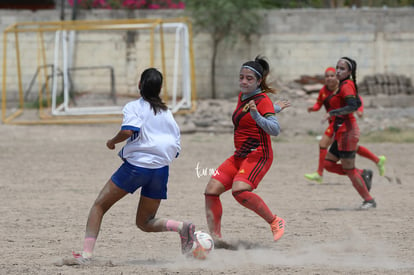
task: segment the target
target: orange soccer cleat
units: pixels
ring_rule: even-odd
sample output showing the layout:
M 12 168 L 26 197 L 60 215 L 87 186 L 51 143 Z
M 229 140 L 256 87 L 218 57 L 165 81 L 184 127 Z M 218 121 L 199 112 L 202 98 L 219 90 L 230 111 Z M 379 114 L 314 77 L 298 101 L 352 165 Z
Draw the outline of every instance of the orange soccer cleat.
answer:
M 274 221 L 270 224 L 272 233 L 273 233 L 274 239 L 274 241 L 276 241 L 280 239 L 283 235 L 284 234 L 285 222 L 282 218 L 278 217 L 276 217 Z

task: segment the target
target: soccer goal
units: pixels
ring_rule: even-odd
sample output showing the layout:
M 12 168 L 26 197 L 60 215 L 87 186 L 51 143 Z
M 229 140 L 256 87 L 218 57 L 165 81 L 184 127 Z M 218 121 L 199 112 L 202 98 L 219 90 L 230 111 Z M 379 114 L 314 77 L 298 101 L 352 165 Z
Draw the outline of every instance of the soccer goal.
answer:
M 194 66 L 192 47 L 191 25 L 186 18 L 164 19 L 88 21 L 41 22 L 19 23 L 15 24 L 4 30 L 3 51 L 4 56 L 3 65 L 2 118 L 4 123 L 28 123 L 29 121 L 16 118 L 23 117 L 23 112 L 32 112 L 35 105 L 40 119 L 37 123 L 82 122 L 106 122 L 114 120 L 114 116 L 119 116 L 125 103 L 138 97 L 137 82 L 142 71 L 150 66 L 160 70 L 164 76 L 162 95 L 163 99 L 174 113 L 184 110 L 191 110 L 196 96 Z M 14 53 L 8 51 L 8 48 L 15 49 Z

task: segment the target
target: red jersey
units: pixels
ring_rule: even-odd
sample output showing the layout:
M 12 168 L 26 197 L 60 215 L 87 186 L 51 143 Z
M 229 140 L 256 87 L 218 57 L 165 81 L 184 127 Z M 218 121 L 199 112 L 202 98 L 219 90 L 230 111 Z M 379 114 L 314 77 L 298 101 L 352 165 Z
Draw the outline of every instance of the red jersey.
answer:
M 328 86 L 324 85 L 319 92 L 319 94 L 317 100 L 317 101 L 312 108 L 314 111 L 318 111 L 323 105 L 328 113 L 332 108 L 330 107 L 330 103 L 329 103 L 331 95 L 333 94 L 333 91 L 331 91 L 326 87 Z
M 234 127 L 234 139 L 235 151 L 234 156 L 244 158 L 251 153 L 255 155 L 261 155 L 267 158 L 273 158 L 273 153 L 271 143 L 270 135 L 268 134 L 256 124 L 255 120 L 251 117 L 248 103 L 250 100 L 254 100 L 258 111 L 262 116 L 273 115 L 275 114 L 273 103 L 265 93 L 260 93 L 248 98 L 244 100 L 241 100 L 242 93 L 240 93 L 238 99 L 238 103 L 236 108 L 232 115 L 232 119 Z
M 351 97 L 355 97 L 357 96 L 356 91 L 356 89 L 353 81 L 348 79 L 344 81 L 344 82 L 340 84 L 340 88 L 338 92 L 333 94 L 333 95 L 329 102 L 331 107 L 331 110 L 338 109 L 343 107 L 346 106 L 346 98 Z M 348 121 L 356 124 L 356 120 L 353 113 L 351 113 L 344 115 L 334 116 L 334 122 L 340 123 L 340 124 L 344 121 Z
M 319 92 L 319 94 L 317 100 L 317 101 L 312 108 L 315 111 L 321 110 L 319 109 L 323 106 L 324 106 L 326 111 L 328 112 L 332 110 L 333 109 L 330 105 L 330 98 L 333 93 L 333 91 L 331 91 L 326 87 L 328 86 L 324 85 Z M 364 108 L 363 105 L 363 101 L 361 96 L 359 96 L 361 102 L 361 106 L 356 110 L 362 113 L 363 113 Z

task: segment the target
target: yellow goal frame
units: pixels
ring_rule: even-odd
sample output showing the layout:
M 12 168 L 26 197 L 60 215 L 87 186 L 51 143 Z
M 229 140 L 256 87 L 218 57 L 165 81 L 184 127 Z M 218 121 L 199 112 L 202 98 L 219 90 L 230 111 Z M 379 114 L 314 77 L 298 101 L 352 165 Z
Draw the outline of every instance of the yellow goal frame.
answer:
M 47 114 L 42 102 L 46 102 L 46 109 L 51 107 L 50 87 L 46 78 L 47 73 L 45 44 L 43 35 L 47 32 L 67 31 L 98 30 L 134 30 L 143 29 L 150 30 L 150 66 L 154 65 L 154 41 L 156 33 L 155 30 L 158 29 L 161 55 L 161 70 L 166 73 L 166 65 L 164 53 L 164 41 L 163 24 L 174 23 L 183 23 L 187 26 L 189 35 L 188 36 L 189 41 L 188 45 L 189 57 L 189 70 L 191 85 L 191 102 L 195 103 L 196 97 L 195 75 L 191 23 L 186 17 L 180 18 L 158 19 L 136 19 L 114 20 L 98 20 L 92 21 L 88 20 L 70 21 L 42 22 L 24 22 L 16 23 L 6 28 L 3 32 L 3 60 L 2 83 L 2 120 L 4 124 L 74 124 L 97 123 L 107 123 L 120 122 L 121 119 L 119 115 L 107 115 L 103 114 L 95 115 L 59 116 Z M 22 80 L 21 63 L 21 57 L 19 41 L 19 33 L 32 33 L 37 33 L 37 62 L 39 70 L 38 77 L 39 88 L 43 83 L 45 87 L 46 98 L 44 98 L 40 87 L 38 96 L 39 100 L 39 120 L 17 120 L 16 118 L 22 115 L 24 110 L 24 96 Z M 16 52 L 17 85 L 18 91 L 19 107 L 9 115 L 7 113 L 7 57 L 8 35 L 14 35 L 14 44 Z M 168 88 L 165 80 L 163 87 L 163 98 L 167 103 L 168 99 Z M 191 104 L 191 112 L 196 104 Z

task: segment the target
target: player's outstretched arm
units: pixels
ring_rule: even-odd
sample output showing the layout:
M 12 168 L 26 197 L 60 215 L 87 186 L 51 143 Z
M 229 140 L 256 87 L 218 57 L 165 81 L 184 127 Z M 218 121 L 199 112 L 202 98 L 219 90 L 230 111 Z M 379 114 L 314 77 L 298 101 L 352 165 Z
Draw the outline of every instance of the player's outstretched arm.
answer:
M 288 100 L 284 99 L 283 100 L 279 100 L 275 102 L 274 103 L 274 108 L 276 113 L 278 113 L 282 111 L 282 110 L 291 106 L 291 104 Z

